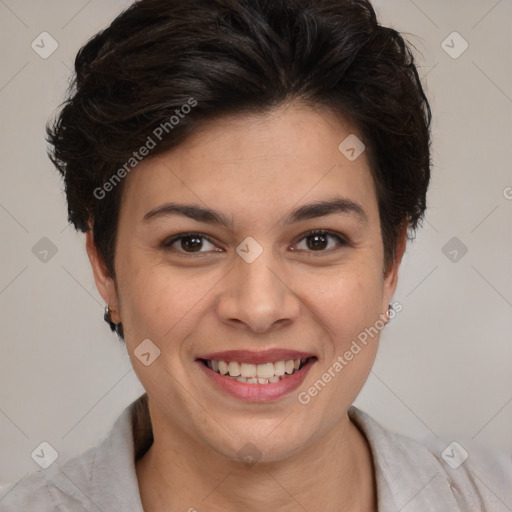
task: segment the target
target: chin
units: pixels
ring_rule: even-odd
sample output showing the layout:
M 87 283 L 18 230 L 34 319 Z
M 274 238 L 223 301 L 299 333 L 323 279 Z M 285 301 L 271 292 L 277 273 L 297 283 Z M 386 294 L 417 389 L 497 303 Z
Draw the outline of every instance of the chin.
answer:
M 242 462 L 247 465 L 251 465 L 256 461 L 260 463 L 273 463 L 285 460 L 301 452 L 311 441 L 312 436 L 305 432 L 304 423 L 296 425 L 301 429 L 296 431 L 290 431 L 290 424 L 283 417 L 270 422 L 267 418 L 258 423 L 253 421 L 248 428 L 246 419 L 236 428 L 231 428 L 227 431 L 233 436 L 231 437 L 223 429 L 221 434 L 222 438 L 217 440 L 209 439 L 208 443 L 213 450 L 230 460 Z

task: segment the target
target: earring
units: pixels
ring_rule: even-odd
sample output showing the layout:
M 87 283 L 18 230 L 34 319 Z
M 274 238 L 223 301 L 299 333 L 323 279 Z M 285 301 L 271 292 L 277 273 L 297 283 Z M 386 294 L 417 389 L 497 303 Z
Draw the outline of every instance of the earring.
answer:
M 112 331 L 115 331 L 116 329 L 116 324 L 112 322 L 111 316 L 111 312 L 116 312 L 116 310 L 112 310 L 110 309 L 108 303 L 105 307 L 104 317 L 105 323 L 106 321 L 109 325 Z
M 390 304 L 388 305 L 387 316 L 387 322 L 389 322 L 391 320 L 393 312 L 394 312 L 394 308 L 393 308 L 392 304 Z

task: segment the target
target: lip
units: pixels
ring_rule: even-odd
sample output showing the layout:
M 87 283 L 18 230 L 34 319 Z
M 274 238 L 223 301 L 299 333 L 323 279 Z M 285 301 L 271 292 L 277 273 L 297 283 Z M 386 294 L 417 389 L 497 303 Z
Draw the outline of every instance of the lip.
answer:
M 200 360 L 196 360 L 196 363 L 204 373 L 216 387 L 235 398 L 251 402 L 269 402 L 277 400 L 287 395 L 299 387 L 318 358 L 312 356 L 301 369 L 288 377 L 275 383 L 259 384 L 250 384 L 237 381 L 219 374 L 209 368 Z M 238 357 L 241 351 L 235 351 Z M 212 359 L 208 357 L 204 359 Z M 269 362 L 269 359 L 264 360 Z
M 216 360 L 223 360 L 227 362 L 234 361 L 241 363 L 260 364 L 270 362 L 274 362 L 282 360 L 286 361 L 300 359 L 306 359 L 311 357 L 315 357 L 316 354 L 285 349 L 270 349 L 263 351 L 233 350 L 197 355 L 195 359 Z

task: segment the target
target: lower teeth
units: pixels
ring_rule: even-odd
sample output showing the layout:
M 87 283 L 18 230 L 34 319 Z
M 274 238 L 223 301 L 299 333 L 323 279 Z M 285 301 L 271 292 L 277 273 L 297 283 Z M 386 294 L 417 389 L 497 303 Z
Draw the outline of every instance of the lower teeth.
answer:
M 291 376 L 287 374 L 283 376 L 277 376 L 271 377 L 267 379 L 261 378 L 245 378 L 241 376 L 234 377 L 227 374 L 223 376 L 242 383 L 257 384 L 264 384 L 277 382 L 285 378 Z

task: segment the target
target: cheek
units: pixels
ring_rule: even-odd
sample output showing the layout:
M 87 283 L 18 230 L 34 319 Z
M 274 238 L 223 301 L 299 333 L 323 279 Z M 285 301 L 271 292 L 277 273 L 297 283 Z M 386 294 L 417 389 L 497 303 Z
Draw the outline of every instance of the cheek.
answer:
M 132 344 L 146 338 L 152 339 L 160 347 L 169 346 L 174 341 L 182 340 L 197 323 L 197 314 L 201 311 L 211 292 L 215 290 L 215 285 L 222 276 L 218 272 L 206 271 L 198 273 L 154 263 L 147 261 L 127 264 L 122 275 L 119 275 L 121 285 L 123 323 L 127 343 Z
M 344 339 L 355 334 L 360 330 L 365 328 L 369 323 L 373 323 L 380 312 L 383 289 L 383 282 L 380 270 L 374 266 L 363 264 L 362 265 L 339 268 L 336 272 L 321 279 L 316 278 L 313 282 L 303 289 L 303 297 L 307 297 L 307 304 L 314 308 L 315 316 L 323 322 L 325 327 L 334 335 L 335 340 Z

